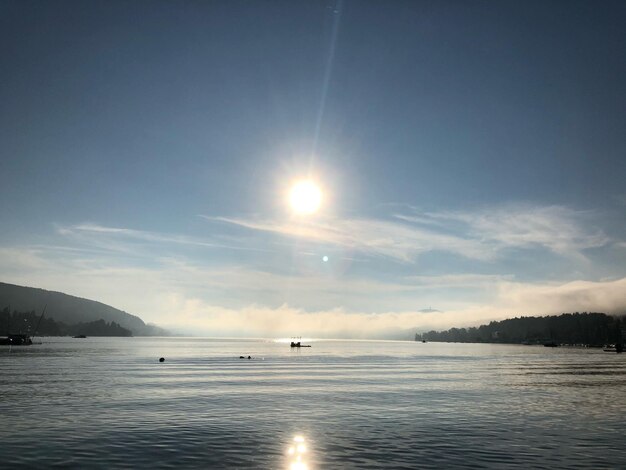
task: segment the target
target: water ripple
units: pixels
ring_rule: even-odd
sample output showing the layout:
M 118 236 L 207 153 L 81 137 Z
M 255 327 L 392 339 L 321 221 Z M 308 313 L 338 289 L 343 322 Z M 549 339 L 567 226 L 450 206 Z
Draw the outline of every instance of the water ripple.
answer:
M 310 470 L 328 468 L 626 468 L 626 452 L 622 443 L 626 370 L 626 356 L 571 349 L 556 351 L 520 346 L 318 341 L 307 351 L 292 351 L 283 344 L 265 341 L 222 341 L 195 339 L 135 338 L 131 339 L 47 340 L 43 345 L 26 348 L 0 349 L 0 420 L 0 456 L 13 467 L 114 468 L 288 468 Z M 156 358 L 167 357 L 161 365 Z

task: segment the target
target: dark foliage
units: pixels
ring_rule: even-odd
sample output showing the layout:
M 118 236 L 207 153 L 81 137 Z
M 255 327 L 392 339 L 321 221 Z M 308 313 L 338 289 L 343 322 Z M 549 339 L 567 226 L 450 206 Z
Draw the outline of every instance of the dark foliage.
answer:
M 90 336 L 132 336 L 132 332 L 113 321 L 107 323 L 102 319 L 90 322 L 67 325 L 65 323 L 56 321 L 52 318 L 44 316 L 42 319 L 41 314 L 34 311 L 26 312 L 21 312 L 13 311 L 11 314 L 7 306 L 0 314 L 0 335 L 15 334 L 21 333 L 30 335 L 47 336 L 83 335 Z
M 46 305 L 46 315 L 56 320 L 70 325 L 82 322 L 91 322 L 103 319 L 108 322 L 114 322 L 138 335 L 151 334 L 145 324 L 140 318 L 96 301 L 76 297 L 57 292 L 28 287 L 24 287 L 0 282 L 0 306 L 6 306 L 10 305 L 12 309 L 22 312 L 29 312 L 33 310 L 40 313 Z
M 512 343 L 539 344 L 552 341 L 561 344 L 575 344 L 597 346 L 622 342 L 623 331 L 626 327 L 626 318 L 621 318 L 599 313 L 576 313 L 564 313 L 558 316 L 534 317 L 523 317 L 497 321 L 479 327 L 463 328 L 452 328 L 446 331 L 432 331 L 414 336 L 416 340 L 447 342 Z

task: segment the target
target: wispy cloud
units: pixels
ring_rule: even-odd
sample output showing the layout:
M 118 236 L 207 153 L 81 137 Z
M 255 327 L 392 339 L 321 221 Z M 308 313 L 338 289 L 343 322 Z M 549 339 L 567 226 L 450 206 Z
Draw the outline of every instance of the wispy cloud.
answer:
M 420 228 L 389 220 L 336 218 L 323 221 L 284 221 L 218 217 L 205 217 L 210 221 L 219 221 L 250 229 L 273 233 L 281 236 L 294 237 L 318 243 L 329 244 L 352 249 L 371 256 L 380 256 L 403 262 L 412 262 L 418 254 L 436 250 L 452 252 L 469 258 L 486 260 L 491 259 L 493 254 L 490 249 L 478 241 Z
M 555 253 L 566 256 L 580 253 L 586 249 L 604 246 L 610 241 L 603 231 L 594 226 L 593 214 L 586 211 L 577 211 L 561 206 L 506 205 L 469 212 L 446 212 L 425 214 L 432 220 L 441 222 L 464 223 L 466 232 L 471 238 L 494 243 L 500 248 L 522 248 L 543 247 Z
M 297 219 L 284 220 L 253 218 L 213 217 L 203 216 L 209 221 L 226 223 L 252 230 L 268 232 L 281 236 L 301 239 L 316 243 L 347 247 L 371 256 L 380 256 L 406 263 L 414 261 L 421 253 L 436 251 L 445 252 L 480 261 L 490 261 L 502 256 L 507 249 L 544 249 L 561 256 L 582 258 L 584 250 L 605 246 L 611 240 L 599 229 L 594 227 L 590 213 L 557 206 L 505 205 L 463 212 L 419 212 L 414 209 L 408 213 L 395 213 L 391 219 L 355 218 Z
M 506 205 L 463 212 L 429 212 L 412 209 L 406 213 L 395 213 L 388 219 L 367 218 L 269 219 L 254 217 L 224 217 L 200 216 L 214 223 L 221 223 L 245 229 L 303 241 L 313 244 L 340 247 L 365 256 L 383 258 L 402 263 L 412 263 L 422 254 L 429 252 L 442 252 L 481 262 L 490 262 L 504 257 L 512 250 L 546 250 L 560 256 L 585 260 L 585 250 L 606 246 L 611 241 L 601 229 L 595 227 L 590 213 L 557 206 Z M 85 246 L 135 255 L 142 246 L 153 244 L 260 252 L 275 252 L 281 249 L 274 243 L 257 239 L 252 243 L 247 239 L 217 230 L 211 237 L 197 237 L 83 223 L 56 228 L 59 234 Z
M 61 291 L 107 303 L 153 321 L 192 333 L 264 336 L 311 334 L 320 336 L 389 337 L 410 329 L 444 328 L 521 315 L 533 315 L 588 310 L 615 312 L 626 310 L 626 279 L 621 269 L 610 264 L 624 245 L 623 239 L 610 240 L 594 221 L 594 214 L 558 206 L 507 205 L 466 211 L 425 212 L 411 208 L 389 214 L 387 218 L 360 218 L 274 219 L 255 217 L 203 217 L 211 223 L 209 235 L 164 233 L 87 223 L 57 227 L 48 244 L 35 244 L 0 248 L 0 273 L 3 281 Z M 560 263 L 559 270 L 552 270 L 541 279 L 520 269 L 520 258 L 541 259 L 550 254 L 550 266 Z M 591 250 L 607 245 L 614 251 Z M 598 260 L 591 271 L 587 259 Z M 355 263 L 355 258 L 369 263 Z
M 108 250 L 122 252 L 136 252 L 137 244 L 129 245 L 128 241 L 142 242 L 146 244 L 164 244 L 201 247 L 206 248 L 265 252 L 270 251 L 243 244 L 235 244 L 221 243 L 217 240 L 176 234 L 168 234 L 125 228 L 103 226 L 96 224 L 85 223 L 68 226 L 57 226 L 57 233 L 74 241 Z
M 157 323 L 191 334 L 252 336 L 289 336 L 296 334 L 331 337 L 404 337 L 411 331 L 475 325 L 492 320 L 522 315 L 539 315 L 573 311 L 602 311 L 613 313 L 626 312 L 626 278 L 592 281 L 523 283 L 515 281 L 511 276 L 468 274 L 433 276 L 407 276 L 396 282 L 383 282 L 370 279 L 336 279 L 317 276 L 294 276 L 250 269 L 244 267 L 210 268 L 175 259 L 161 258 L 156 266 L 148 267 L 133 265 L 132 261 L 119 262 L 85 253 L 56 252 L 50 248 L 0 249 L 0 263 L 3 267 L 3 281 L 36 286 L 103 301 Z M 469 288 L 483 290 L 487 295 L 477 300 L 464 300 L 431 305 L 438 311 L 425 311 L 425 291 L 438 290 L 440 302 L 456 290 Z M 317 308 L 313 307 L 315 296 L 327 299 L 328 305 Z
M 152 257 L 148 266 L 139 258 L 125 257 L 112 258 L 107 254 L 83 251 L 69 252 L 63 248 L 41 246 L 37 248 L 28 247 L 0 250 L 0 259 L 4 280 L 56 290 L 63 290 L 72 294 L 103 300 L 102 291 L 111 294 L 115 306 L 133 310 L 138 314 L 153 313 L 144 302 L 147 297 L 173 291 L 186 296 L 211 298 L 226 305 L 240 306 L 252 303 L 277 305 L 288 302 L 307 308 L 330 308 L 343 305 L 353 308 L 380 308 L 392 301 L 397 305 L 414 304 L 417 300 L 411 298 L 421 287 L 413 279 L 405 282 L 383 281 L 367 277 L 345 276 L 324 264 L 324 270 L 297 269 L 296 265 L 280 272 L 232 264 L 211 266 L 181 257 Z M 129 295 L 120 295 L 121 290 Z
M 466 273 L 462 274 L 449 274 L 433 276 L 408 276 L 403 279 L 407 282 L 411 282 L 424 288 L 435 288 L 439 289 L 450 288 L 491 288 L 498 283 L 505 281 L 514 281 L 514 276 L 510 274 L 499 275 L 495 274 L 481 274 Z

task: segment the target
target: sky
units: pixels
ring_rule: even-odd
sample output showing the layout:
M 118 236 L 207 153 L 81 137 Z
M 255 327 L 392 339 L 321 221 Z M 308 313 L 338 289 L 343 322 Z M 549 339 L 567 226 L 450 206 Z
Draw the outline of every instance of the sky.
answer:
M 100 301 L 177 332 L 207 336 L 409 338 L 417 331 L 469 326 L 505 318 L 579 311 L 626 312 L 626 21 L 626 4 L 621 1 L 213 1 L 0 1 L 0 281 L 52 290 Z M 323 192 L 320 209 L 312 215 L 296 214 L 289 205 L 289 188 L 299 180 L 313 180 Z

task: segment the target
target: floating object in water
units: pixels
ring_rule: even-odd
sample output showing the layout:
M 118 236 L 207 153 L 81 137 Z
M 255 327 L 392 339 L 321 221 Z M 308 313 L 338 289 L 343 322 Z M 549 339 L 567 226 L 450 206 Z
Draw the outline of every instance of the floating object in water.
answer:
M 10 334 L 5 338 L 0 338 L 0 345 L 20 346 L 33 345 L 32 339 L 29 335 L 23 334 Z
M 292 348 L 311 347 L 310 345 L 303 345 L 301 342 L 301 337 L 292 337 L 292 342 L 291 340 L 290 347 Z M 293 341 L 297 339 L 299 341 Z
M 159 357 L 159 362 L 161 362 L 161 363 L 165 361 L 165 360 L 162 356 L 160 359 Z
M 606 345 L 603 349 L 604 352 L 611 352 L 622 353 L 623 351 L 623 345 L 620 343 L 613 345 Z
M 32 345 L 33 341 L 31 336 L 27 334 L 12 334 L 11 335 L 9 331 L 6 338 L 0 338 L 0 345 L 19 346 L 23 346 Z M 34 332 L 33 337 L 37 334 L 38 329 L 47 307 L 47 303 L 44 307 Z M 41 344 L 40 342 L 35 344 Z

